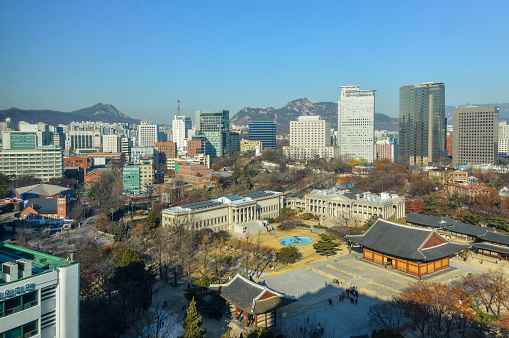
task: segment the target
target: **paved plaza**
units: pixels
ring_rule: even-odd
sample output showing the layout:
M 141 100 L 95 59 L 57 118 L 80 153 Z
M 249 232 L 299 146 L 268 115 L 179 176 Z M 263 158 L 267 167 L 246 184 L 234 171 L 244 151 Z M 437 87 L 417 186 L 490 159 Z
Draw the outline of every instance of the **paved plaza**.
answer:
M 419 279 L 361 260 L 362 254 L 351 252 L 353 254 L 331 259 L 300 269 L 269 277 L 262 281 L 266 286 L 287 295 L 296 297 L 299 301 L 278 310 L 278 327 L 296 337 L 308 337 L 310 325 L 314 331 L 319 326 L 324 328 L 324 337 L 347 337 L 365 334 L 370 334 L 372 330 L 367 315 L 370 306 L 391 299 L 402 291 L 410 284 Z M 436 274 L 426 280 L 434 282 L 449 283 L 471 272 L 477 273 L 484 272 L 480 267 L 473 267 L 451 260 L 451 267 Z M 356 286 L 359 291 L 358 304 L 351 304 L 349 300 L 339 303 L 339 295 L 351 286 Z M 340 284 L 332 284 L 332 279 L 338 279 Z M 329 305 L 329 299 L 332 299 L 332 306 Z M 301 326 L 304 331 L 301 336 Z

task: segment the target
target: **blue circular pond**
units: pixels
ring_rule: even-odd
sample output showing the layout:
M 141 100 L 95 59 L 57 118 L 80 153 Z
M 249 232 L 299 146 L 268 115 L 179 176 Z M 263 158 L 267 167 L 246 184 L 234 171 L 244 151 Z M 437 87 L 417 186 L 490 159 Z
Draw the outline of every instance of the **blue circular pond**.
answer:
M 299 246 L 306 245 L 312 243 L 312 240 L 308 237 L 303 237 L 291 236 L 293 237 L 288 237 L 281 240 L 280 239 L 280 244 L 284 246 Z

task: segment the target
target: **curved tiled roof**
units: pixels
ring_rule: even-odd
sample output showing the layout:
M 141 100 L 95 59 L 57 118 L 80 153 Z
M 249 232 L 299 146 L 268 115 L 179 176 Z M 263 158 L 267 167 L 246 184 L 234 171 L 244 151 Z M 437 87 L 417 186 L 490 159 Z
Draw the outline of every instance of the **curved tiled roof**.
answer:
M 285 306 L 297 300 L 288 297 L 275 291 L 251 281 L 239 274 L 238 274 L 226 283 L 222 284 L 211 284 L 210 287 L 213 290 L 218 290 L 222 298 L 235 305 L 247 313 L 254 314 L 262 314 L 272 311 L 277 308 Z
M 468 245 L 451 243 L 441 237 L 444 243 L 428 248 L 423 248 L 428 242 L 434 234 L 439 235 L 432 229 L 420 228 L 388 221 L 379 218 L 364 235 L 353 235 L 345 236 L 350 240 L 369 249 L 405 259 L 417 261 L 431 261 L 450 256 L 468 247 Z
M 490 231 L 485 234 L 481 236 L 478 238 L 488 242 L 498 243 L 500 244 L 509 245 L 509 236 L 493 232 Z

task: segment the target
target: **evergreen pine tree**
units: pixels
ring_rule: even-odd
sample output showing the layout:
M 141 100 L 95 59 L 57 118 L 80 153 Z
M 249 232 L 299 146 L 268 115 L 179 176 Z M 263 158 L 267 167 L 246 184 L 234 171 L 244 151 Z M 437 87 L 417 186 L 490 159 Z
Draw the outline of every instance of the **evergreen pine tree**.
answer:
M 196 307 L 196 303 L 193 297 L 188 308 L 187 307 L 186 316 L 184 320 L 184 334 L 183 338 L 204 338 L 206 334 L 206 330 L 201 327 L 202 323 L 202 317 L 197 311 Z

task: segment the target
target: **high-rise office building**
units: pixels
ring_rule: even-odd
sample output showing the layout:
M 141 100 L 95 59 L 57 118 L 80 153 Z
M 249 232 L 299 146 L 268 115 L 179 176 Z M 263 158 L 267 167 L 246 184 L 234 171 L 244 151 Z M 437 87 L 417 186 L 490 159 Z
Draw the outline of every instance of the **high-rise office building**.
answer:
M 332 146 L 330 134 L 331 124 L 329 121 L 322 120 L 320 116 L 300 116 L 297 121 L 290 121 L 290 146 L 283 147 L 284 157 L 292 159 L 314 159 L 315 157 L 329 159 L 338 156 L 338 147 Z
M 272 149 L 276 149 L 276 124 L 272 122 L 256 121 L 249 124 L 249 140 L 253 141 L 256 140 L 260 140 L 262 143 L 263 149 L 271 148 Z
M 141 123 L 138 127 L 138 147 L 144 148 L 145 147 L 154 147 L 156 142 L 157 142 L 157 135 L 158 129 L 156 124 L 151 123 L 147 121 L 141 121 Z
M 338 106 L 338 142 L 340 154 L 353 157 L 357 159 L 363 158 L 371 164 L 374 160 L 374 125 L 375 103 L 375 90 L 360 90 L 360 86 L 341 86 L 341 97 Z
M 185 149 L 186 145 L 185 140 L 190 139 L 188 132 L 192 127 L 192 122 L 191 117 L 185 116 L 181 116 L 175 115 L 172 124 L 172 134 L 173 142 L 176 143 L 179 149 Z
M 239 152 L 240 152 L 240 138 L 241 140 L 240 132 L 234 131 L 230 131 L 230 150 L 231 154 L 233 154 Z
M 121 140 L 120 135 L 104 135 L 102 136 L 103 140 L 103 152 L 106 153 L 119 153 L 121 150 Z
M 204 146 L 204 154 L 213 157 L 219 157 L 230 153 L 230 143 L 229 120 L 229 110 L 210 110 L 208 111 L 196 111 L 196 135 L 203 135 L 206 141 L 201 144 Z
M 477 164 L 495 164 L 498 157 L 498 143 L 499 121 L 499 107 L 491 106 L 486 107 L 476 107 L 454 108 L 453 113 L 453 128 L 454 132 L 453 143 L 453 162 L 458 165 Z
M 400 162 L 406 163 L 431 162 L 437 162 L 440 158 L 444 156 L 446 132 L 445 107 L 445 85 L 442 83 L 431 83 L 427 83 L 401 86 L 399 90 L 399 134 L 398 155 Z

